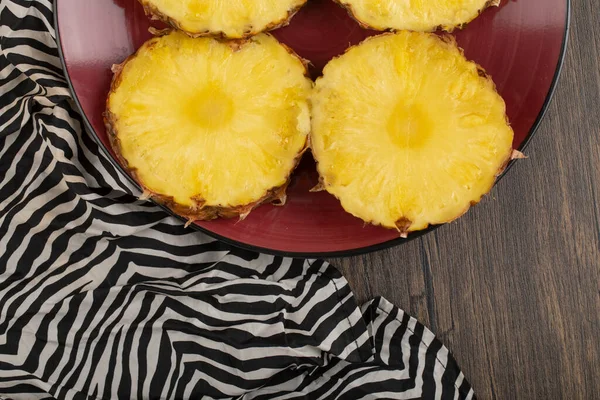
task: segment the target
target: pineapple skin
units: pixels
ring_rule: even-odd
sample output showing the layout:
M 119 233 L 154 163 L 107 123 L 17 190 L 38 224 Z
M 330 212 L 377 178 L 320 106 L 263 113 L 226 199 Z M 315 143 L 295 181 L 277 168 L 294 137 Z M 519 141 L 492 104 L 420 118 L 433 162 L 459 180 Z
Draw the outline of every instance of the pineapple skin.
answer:
M 437 225 L 441 225 L 453 222 L 457 220 L 468 212 L 470 208 L 480 203 L 483 199 L 493 188 L 497 182 L 497 178 L 501 176 L 512 161 L 520 159 L 526 159 L 528 157 L 511 146 L 507 151 L 505 159 L 495 173 L 495 179 L 484 192 L 479 199 L 470 202 L 465 205 L 464 209 L 451 218 Z M 363 220 L 367 224 L 396 230 L 401 238 L 407 238 L 411 232 L 421 231 L 428 228 L 434 224 L 429 224 L 423 228 L 414 229 L 412 221 L 404 216 L 400 217 L 392 227 L 388 225 L 365 219 L 345 209 L 342 204 L 343 208 L 352 215 Z M 326 191 L 337 199 L 342 203 L 342 199 L 329 190 L 330 183 L 320 167 L 318 157 L 313 156 L 319 176 L 318 184 L 310 192 L 315 192 Z M 444 34 L 436 37 L 441 41 L 448 45 L 456 48 L 463 57 L 464 55 L 464 50 L 458 46 L 455 37 L 449 34 Z M 335 59 L 342 57 L 351 50 L 369 41 L 374 40 L 383 36 L 395 35 L 395 32 L 385 32 L 378 35 L 372 36 L 353 46 L 348 47 L 342 54 L 334 58 Z M 477 69 L 478 75 L 485 80 L 492 86 L 493 90 L 497 92 L 495 83 L 490 75 L 477 63 L 470 61 Z M 507 115 L 505 116 L 507 126 L 511 126 Z M 315 83 L 324 78 L 322 74 Z M 499 3 L 501 0 L 491 0 Z M 309 136 L 309 149 L 311 140 Z
M 171 27 L 184 33 L 193 38 L 204 37 L 211 37 L 227 39 L 245 39 L 256 35 L 262 32 L 268 32 L 288 25 L 296 13 L 305 5 L 307 0 L 297 6 L 290 9 L 285 17 L 280 20 L 275 21 L 263 28 L 257 29 L 253 27 L 252 30 L 245 32 L 241 35 L 237 36 L 228 35 L 224 32 L 220 31 L 212 31 L 208 30 L 201 32 L 192 32 L 185 29 L 182 26 L 178 21 L 170 17 L 159 11 L 157 7 L 151 4 L 151 0 L 138 0 L 142 5 L 145 13 L 151 20 L 155 20 L 163 22 Z
M 424 32 L 434 32 L 439 30 L 451 33 L 456 29 L 462 29 L 475 19 L 481 15 L 487 8 L 499 6 L 502 0 L 488 0 L 481 9 L 476 12 L 470 19 L 458 25 L 438 25 Z M 351 4 L 347 3 L 347 0 L 333 0 L 339 5 L 346 10 L 351 17 L 364 29 L 371 29 L 380 31 L 393 30 L 401 30 L 396 28 L 370 25 L 359 19 Z
M 130 166 L 129 162 L 125 159 L 121 150 L 121 144 L 116 130 L 117 118 L 109 109 L 109 100 L 112 93 L 116 91 L 122 80 L 122 72 L 126 64 L 133 59 L 145 48 L 155 46 L 152 38 L 141 46 L 135 53 L 128 57 L 120 64 L 116 64 L 112 66 L 113 77 L 106 102 L 106 110 L 103 117 L 110 145 L 118 161 L 125 170 L 140 186 L 143 192 L 139 199 L 151 199 L 156 203 L 167 208 L 176 214 L 188 220 L 186 227 L 195 221 L 207 221 L 219 218 L 235 218 L 244 219 L 255 209 L 261 205 L 270 203 L 277 206 L 284 206 L 287 199 L 286 191 L 293 173 L 300 162 L 303 155 L 309 149 L 310 135 L 307 136 L 304 146 L 298 153 L 293 162 L 294 167 L 290 171 L 284 184 L 265 191 L 264 195 L 257 200 L 244 205 L 234 206 L 218 206 L 206 205 L 204 199 L 200 196 L 194 197 L 195 203 L 192 207 L 178 203 L 173 197 L 152 191 L 144 182 L 137 172 L 137 168 Z M 300 57 L 289 47 L 281 43 L 288 53 L 301 61 L 305 69 L 305 76 L 309 79 L 308 61 Z M 223 41 L 236 50 L 251 42 L 246 39 L 230 40 Z M 171 33 L 170 29 L 153 31 L 158 37 Z

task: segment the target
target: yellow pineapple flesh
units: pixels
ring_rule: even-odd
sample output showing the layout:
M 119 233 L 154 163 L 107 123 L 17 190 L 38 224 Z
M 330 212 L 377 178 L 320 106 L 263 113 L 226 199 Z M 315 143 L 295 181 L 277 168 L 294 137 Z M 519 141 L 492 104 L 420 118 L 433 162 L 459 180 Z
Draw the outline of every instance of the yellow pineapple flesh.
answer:
M 297 11 L 305 4 L 307 0 L 140 0 L 148 14 L 194 36 L 219 35 L 230 38 L 244 38 L 266 30 L 273 29 L 286 24 L 293 15 Z
M 408 30 L 429 32 L 440 28 L 447 31 L 452 31 L 455 27 L 460 27 L 477 17 L 486 7 L 499 5 L 500 0 L 378 0 L 337 0 L 342 6 L 346 7 L 357 20 L 368 27 L 379 30 L 393 29 L 398 30 Z
M 220 216 L 243 216 L 261 202 L 284 199 L 284 190 L 290 176 L 307 144 L 310 122 L 308 99 L 313 83 L 305 76 L 306 68 L 302 60 L 271 36 L 263 34 L 247 40 L 226 42 L 210 38 L 194 39 L 177 31 L 146 42 L 135 55 L 118 67 L 107 102 L 106 123 L 113 146 L 121 160 L 147 192 L 180 214 L 192 219 L 210 219 Z
M 367 222 L 399 230 L 402 234 L 426 228 L 429 224 L 440 224 L 456 219 L 492 188 L 496 177 L 503 169 L 511 157 L 513 132 L 506 120 L 504 101 L 496 91 L 493 83 L 475 63 L 467 61 L 453 39 L 443 39 L 433 34 L 402 31 L 395 34 L 385 34 L 371 38 L 330 62 L 324 69 L 324 75 L 318 79 L 312 97 L 312 122 L 311 145 L 324 188 L 340 200 L 345 210 Z

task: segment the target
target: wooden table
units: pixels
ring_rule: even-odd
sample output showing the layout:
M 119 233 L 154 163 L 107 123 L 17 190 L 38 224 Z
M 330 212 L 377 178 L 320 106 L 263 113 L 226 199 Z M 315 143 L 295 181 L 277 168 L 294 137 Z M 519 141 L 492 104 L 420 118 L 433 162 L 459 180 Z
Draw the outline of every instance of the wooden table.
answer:
M 481 399 L 600 399 L 600 16 L 597 0 L 573 0 L 570 40 L 562 76 L 547 115 L 526 153 L 530 158 L 517 163 L 486 200 L 458 221 L 443 227 L 424 237 L 392 249 L 354 258 L 330 260 L 342 270 L 361 301 L 381 295 L 407 311 L 431 328 L 451 350 Z

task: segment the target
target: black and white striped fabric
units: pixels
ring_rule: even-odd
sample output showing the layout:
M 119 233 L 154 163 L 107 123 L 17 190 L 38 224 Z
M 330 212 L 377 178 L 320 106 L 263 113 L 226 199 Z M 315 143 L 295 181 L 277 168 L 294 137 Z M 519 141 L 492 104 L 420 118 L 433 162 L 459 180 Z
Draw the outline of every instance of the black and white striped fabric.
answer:
M 0 399 L 236 399 L 473 399 L 473 392 L 446 348 L 425 327 L 380 297 L 359 309 L 347 283 L 337 270 L 323 261 L 294 260 L 251 253 L 229 247 L 202 234 L 182 227 L 181 223 L 153 205 L 136 200 L 139 192 L 100 154 L 94 141 L 85 131 L 71 99 L 58 59 L 51 0 L 0 0 Z

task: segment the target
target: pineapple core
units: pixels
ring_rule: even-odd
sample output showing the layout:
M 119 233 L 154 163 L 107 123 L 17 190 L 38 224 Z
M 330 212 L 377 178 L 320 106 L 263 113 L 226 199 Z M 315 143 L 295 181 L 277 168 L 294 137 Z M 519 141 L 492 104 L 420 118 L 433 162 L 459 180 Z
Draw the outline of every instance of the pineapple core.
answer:
M 345 210 L 365 221 L 406 232 L 423 229 L 432 224 L 441 224 L 457 218 L 491 189 L 497 175 L 509 160 L 512 149 L 513 132 L 506 120 L 504 102 L 495 90 L 494 84 L 475 64 L 466 60 L 454 42 L 426 33 L 405 32 L 386 34 L 369 39 L 328 64 L 312 95 L 312 148 L 325 189 L 340 199 Z
M 142 0 L 142 4 L 151 9 L 154 13 L 174 21 L 180 29 L 193 34 L 220 33 L 229 38 L 241 38 L 253 33 L 257 33 L 285 22 L 293 12 L 302 6 L 307 0 Z
M 417 31 L 432 31 L 440 27 L 445 30 L 450 31 L 457 27 L 469 22 L 478 16 L 482 10 L 490 5 L 498 4 L 500 0 L 374 0 L 338 0 L 341 4 L 350 9 L 357 20 L 375 29 L 382 30 L 391 29 L 401 29 Z
M 225 207 L 245 205 L 259 200 L 270 190 L 286 183 L 299 155 L 305 148 L 310 127 L 308 100 L 312 86 L 302 62 L 270 35 L 260 35 L 242 43 L 228 43 L 209 38 L 193 39 L 181 33 L 173 32 L 167 36 L 151 39 L 125 65 L 108 98 L 108 110 L 113 116 L 115 132 L 121 154 L 143 185 L 151 192 L 172 197 L 177 204 L 193 207 L 197 201 L 204 205 Z

